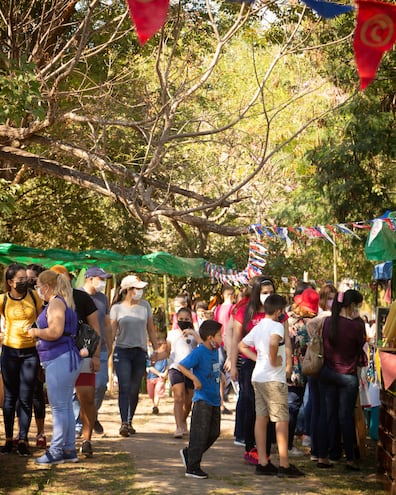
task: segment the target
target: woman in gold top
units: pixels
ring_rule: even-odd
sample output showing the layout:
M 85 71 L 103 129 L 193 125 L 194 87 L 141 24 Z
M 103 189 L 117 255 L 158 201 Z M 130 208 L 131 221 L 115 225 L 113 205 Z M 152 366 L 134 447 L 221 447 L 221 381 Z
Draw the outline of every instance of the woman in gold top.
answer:
M 42 302 L 36 293 L 28 288 L 26 271 L 24 267 L 15 263 L 7 267 L 4 274 L 4 283 L 5 293 L 0 295 L 0 313 L 4 320 L 4 333 L 0 334 L 2 343 L 1 369 L 4 386 L 4 398 L 3 413 L 6 439 L 6 443 L 0 451 L 1 454 L 8 454 L 12 452 L 13 446 L 13 432 L 17 400 L 19 403 L 19 431 L 17 452 L 21 457 L 30 455 L 27 442 L 32 415 L 32 407 L 33 395 L 39 362 L 34 339 L 30 337 L 27 332 L 34 323 L 42 308 Z

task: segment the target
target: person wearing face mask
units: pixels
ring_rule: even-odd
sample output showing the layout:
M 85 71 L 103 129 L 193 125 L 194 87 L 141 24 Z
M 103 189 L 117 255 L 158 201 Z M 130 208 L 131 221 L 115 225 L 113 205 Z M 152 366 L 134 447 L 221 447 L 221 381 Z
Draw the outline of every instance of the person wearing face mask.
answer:
M 115 337 L 115 345 L 113 358 L 115 371 L 117 375 L 119 395 L 118 399 L 121 421 L 120 436 L 128 437 L 136 432 L 132 425 L 132 422 L 137 405 L 141 381 L 146 369 L 147 335 L 153 347 L 155 356 L 158 345 L 156 332 L 154 326 L 151 306 L 143 297 L 143 290 L 148 284 L 135 275 L 128 275 L 121 280 L 119 293 L 115 297 L 110 312 L 110 318 L 113 340 Z
M 39 365 L 33 398 L 33 409 L 37 432 L 36 437 L 36 447 L 42 448 L 46 448 L 46 438 L 44 430 L 45 420 L 45 395 L 44 391 L 45 373 L 40 363 Z M 37 264 L 29 264 L 26 268 L 28 290 L 33 290 L 36 286 L 39 274 L 46 270 L 44 266 Z M 17 415 L 19 419 L 19 404 L 17 404 Z
M 35 460 L 36 464 L 43 465 L 60 464 L 66 462 L 78 462 L 75 443 L 72 397 L 74 385 L 80 371 L 81 363 L 81 358 L 74 339 L 77 333 L 78 325 L 78 319 L 73 298 L 71 285 L 68 277 L 50 270 L 46 270 L 39 275 L 37 283 L 37 291 L 41 299 L 48 303 L 38 317 L 36 326 L 29 328 L 28 333 L 31 337 L 37 338 L 37 348 L 41 362 L 46 372 L 47 394 L 52 413 L 52 423 L 53 429 L 51 443 L 45 454 Z
M 157 359 L 165 359 L 169 358 L 169 370 L 168 374 L 170 383 L 172 387 L 172 394 L 174 401 L 174 414 L 176 426 L 176 430 L 174 434 L 174 438 L 181 438 L 188 433 L 187 424 L 187 418 L 190 413 L 194 386 L 191 380 L 185 377 L 179 370 L 177 366 L 180 361 L 190 354 L 201 340 L 198 333 L 193 328 L 192 314 L 190 308 L 184 307 L 178 310 L 177 315 L 177 327 L 168 332 L 166 343 L 166 350 L 158 354 Z
M 75 433 L 77 437 L 82 436 L 82 443 L 80 449 L 81 453 L 86 457 L 92 457 L 93 451 L 91 440 L 93 428 L 96 416 L 95 395 L 95 383 L 96 373 L 100 368 L 100 346 L 98 346 L 93 356 L 84 358 L 82 362 L 81 369 L 75 384 L 75 392 L 73 395 L 73 405 L 77 405 L 76 410 L 74 414 L 77 419 L 75 426 Z M 72 292 L 78 320 L 88 324 L 100 335 L 100 329 L 97 308 L 92 298 L 86 291 L 73 288 Z M 62 265 L 56 265 L 51 267 L 51 271 L 65 276 L 71 281 L 71 277 L 67 269 Z
M 13 449 L 13 433 L 17 401 L 20 407 L 19 428 L 17 454 L 21 456 L 27 456 L 31 454 L 28 448 L 28 436 L 32 415 L 32 409 L 33 397 L 37 376 L 39 361 L 34 338 L 28 334 L 28 330 L 36 320 L 42 308 L 42 302 L 35 291 L 28 289 L 26 269 L 21 265 L 14 263 L 7 267 L 4 273 L 4 285 L 5 293 L 0 295 L 0 313 L 4 320 L 4 333 L 0 333 L 0 342 L 2 342 L 1 365 L 1 370 L 4 386 L 4 398 L 3 413 L 6 441 L 0 452 L 2 454 L 10 454 Z
M 104 430 L 98 419 L 97 415 L 103 401 L 107 387 L 108 379 L 108 358 L 112 350 L 112 334 L 110 322 L 108 297 L 104 294 L 106 286 L 106 279 L 110 278 L 111 274 L 106 273 L 102 268 L 94 266 L 87 269 L 84 276 L 85 280 L 82 289 L 90 295 L 94 302 L 98 310 L 98 317 L 101 335 L 100 354 L 100 370 L 96 372 L 95 395 L 96 417 L 93 429 L 98 434 L 103 434 Z M 77 411 L 77 407 L 75 407 L 75 416 Z
M 332 447 L 332 442 L 337 438 L 335 433 L 339 424 L 343 440 L 343 445 L 346 457 L 346 469 L 352 471 L 359 471 L 355 456 L 355 433 L 354 414 L 359 386 L 357 367 L 367 365 L 367 357 L 363 348 L 366 341 L 366 333 L 363 320 L 359 316 L 359 310 L 363 300 L 363 296 L 359 291 L 351 289 L 343 293 L 339 291 L 333 302 L 331 316 L 324 321 L 322 333 L 324 356 L 324 364 L 319 376 L 320 407 L 319 426 L 319 458 L 318 467 L 333 467 L 327 456 Z
M 233 316 L 233 334 L 231 346 L 230 367 L 231 365 L 230 375 L 233 380 L 238 379 L 239 385 L 239 394 L 236 407 L 235 438 L 245 440 L 245 450 L 244 457 L 245 461 L 251 464 L 258 464 L 258 455 L 255 446 L 254 428 L 255 424 L 255 397 L 251 379 L 255 362 L 246 356 L 241 355 L 241 364 L 238 371 L 237 367 L 239 342 L 265 317 L 264 303 L 269 294 L 275 293 L 275 283 L 266 276 L 257 276 L 248 281 L 251 289 L 249 299 L 245 304 L 241 305 Z M 283 314 L 280 321 L 285 327 L 286 363 L 286 372 L 290 375 L 291 368 L 290 353 L 290 342 L 287 322 L 288 316 Z M 268 435 L 267 455 L 269 455 L 271 446 L 271 435 Z

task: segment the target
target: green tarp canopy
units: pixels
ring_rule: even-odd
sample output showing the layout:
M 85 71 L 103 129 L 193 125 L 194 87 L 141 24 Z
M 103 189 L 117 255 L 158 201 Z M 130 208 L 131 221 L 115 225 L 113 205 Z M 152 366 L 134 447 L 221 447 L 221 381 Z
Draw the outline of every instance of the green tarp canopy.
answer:
M 392 261 L 396 260 L 396 231 L 391 229 L 386 221 L 379 221 L 382 223 L 376 223 L 375 221 L 366 242 L 365 249 L 365 253 L 368 260 L 379 261 Z
M 187 258 L 177 257 L 165 252 L 157 252 L 141 256 L 137 255 L 122 255 L 110 250 L 92 250 L 76 252 L 60 249 L 41 250 L 3 242 L 0 246 L 0 263 L 7 265 L 14 262 L 26 265 L 34 263 L 40 264 L 48 268 L 56 264 L 62 264 L 70 271 L 83 269 L 93 265 L 98 265 L 106 271 L 113 274 L 133 271 L 160 274 L 166 274 L 184 277 L 202 278 L 208 276 L 204 269 L 206 261 L 202 258 Z

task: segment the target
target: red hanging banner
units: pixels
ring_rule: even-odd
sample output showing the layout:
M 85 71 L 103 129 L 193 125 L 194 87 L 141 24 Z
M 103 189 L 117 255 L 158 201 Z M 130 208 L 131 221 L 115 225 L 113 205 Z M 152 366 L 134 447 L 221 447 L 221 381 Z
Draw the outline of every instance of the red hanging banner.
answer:
M 136 30 L 140 43 L 143 44 L 157 32 L 161 29 L 166 20 L 167 16 L 169 0 L 128 0 L 128 5 L 131 16 L 136 28 Z
M 362 90 L 368 86 L 375 77 L 377 69 L 380 63 L 383 53 L 391 49 L 396 40 L 396 5 L 388 3 L 365 0 L 357 0 L 358 7 L 357 24 L 354 36 L 354 44 L 355 58 L 361 83 L 359 88 Z

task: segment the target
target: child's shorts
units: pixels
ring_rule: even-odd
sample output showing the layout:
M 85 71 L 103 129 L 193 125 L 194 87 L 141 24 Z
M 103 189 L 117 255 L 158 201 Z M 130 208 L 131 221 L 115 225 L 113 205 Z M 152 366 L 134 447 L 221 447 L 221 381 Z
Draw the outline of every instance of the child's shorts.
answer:
M 288 387 L 286 383 L 271 381 L 273 382 L 253 382 L 253 385 L 255 393 L 255 400 L 256 416 L 262 416 L 269 417 L 272 422 L 289 421 L 288 398 Z
M 161 398 L 165 397 L 165 382 L 164 378 L 160 377 L 156 377 L 158 378 L 153 378 L 147 379 L 147 392 L 150 398 L 150 399 L 154 399 L 155 396 L 159 398 Z
M 194 389 L 194 385 L 193 382 L 177 369 L 173 368 L 169 368 L 169 374 L 168 374 L 170 382 L 172 386 L 177 384 L 180 383 L 184 383 L 186 388 L 190 389 Z

